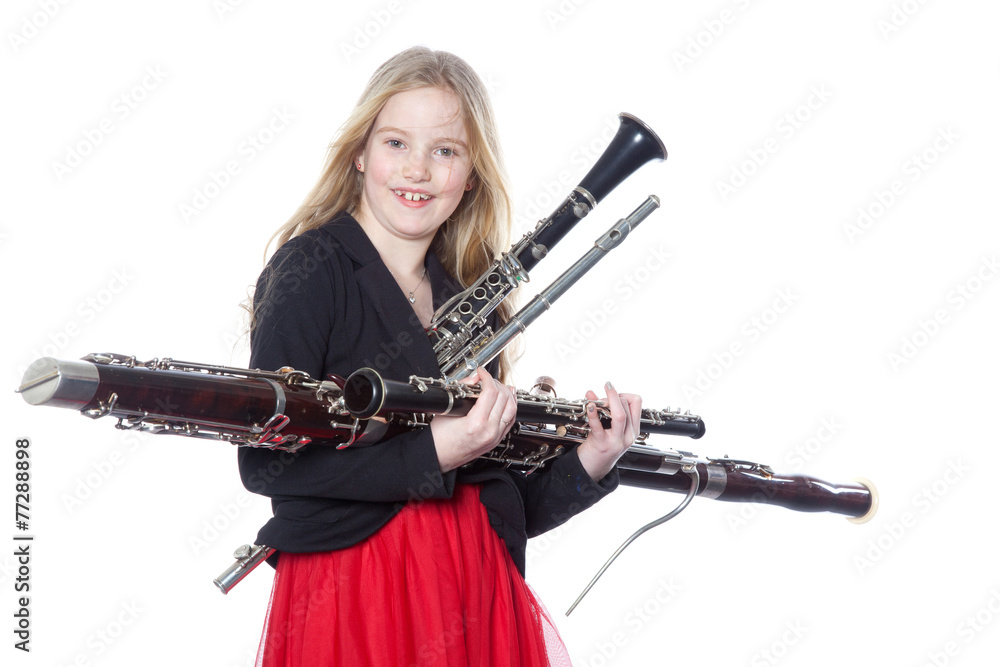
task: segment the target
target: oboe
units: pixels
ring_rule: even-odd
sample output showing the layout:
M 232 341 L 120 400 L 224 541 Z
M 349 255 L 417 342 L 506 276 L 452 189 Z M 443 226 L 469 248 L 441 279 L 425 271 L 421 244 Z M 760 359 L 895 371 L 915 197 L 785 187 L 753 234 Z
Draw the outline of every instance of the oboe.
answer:
M 363 368 L 350 375 L 344 384 L 344 406 L 354 416 L 360 419 L 380 418 L 390 420 L 396 419 L 399 414 L 409 415 L 414 414 L 461 416 L 467 414 L 474 404 L 479 394 L 479 384 L 470 385 L 431 378 L 412 377 L 406 382 L 385 379 L 375 369 Z M 604 403 L 600 401 L 558 399 L 552 390 L 553 380 L 540 377 L 531 391 L 518 390 L 516 394 L 517 406 L 516 424 L 526 430 L 537 424 L 554 424 L 562 428 L 552 434 L 556 438 L 565 437 L 588 429 L 586 409 L 589 402 L 597 405 L 599 418 L 605 426 L 610 425 L 610 416 Z M 643 408 L 641 418 L 640 432 L 647 435 L 651 433 L 699 438 L 706 432 L 701 417 L 669 408 L 662 410 Z M 540 432 L 535 432 L 536 437 L 541 437 Z

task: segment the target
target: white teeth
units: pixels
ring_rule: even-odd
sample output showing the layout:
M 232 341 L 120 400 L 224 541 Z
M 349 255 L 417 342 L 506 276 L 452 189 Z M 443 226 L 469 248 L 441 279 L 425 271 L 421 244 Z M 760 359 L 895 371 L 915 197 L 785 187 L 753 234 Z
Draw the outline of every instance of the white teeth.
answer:
M 413 192 L 397 190 L 394 190 L 394 193 L 398 196 L 404 197 L 407 201 L 425 201 L 431 199 L 431 195 L 415 193 Z

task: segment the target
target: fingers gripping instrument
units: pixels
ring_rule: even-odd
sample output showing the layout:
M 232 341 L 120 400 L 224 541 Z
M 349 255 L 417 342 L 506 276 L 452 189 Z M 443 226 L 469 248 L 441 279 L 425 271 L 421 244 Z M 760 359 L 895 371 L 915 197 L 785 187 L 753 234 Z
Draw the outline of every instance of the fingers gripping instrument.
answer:
M 351 414 L 360 419 L 394 419 L 394 415 L 406 415 L 407 420 L 422 414 L 425 421 L 432 415 L 463 416 L 475 405 L 479 392 L 479 386 L 428 378 L 411 377 L 408 382 L 387 380 L 372 368 L 364 368 L 350 375 L 344 386 L 344 405 Z M 581 441 L 587 437 L 589 426 L 586 409 L 588 404 L 595 403 L 601 422 L 610 426 L 610 415 L 605 402 L 582 399 L 571 400 L 557 397 L 552 393 L 538 392 L 538 383 L 531 391 L 516 390 L 517 412 L 511 434 L 525 439 L 525 448 L 516 455 L 529 459 L 533 458 L 528 450 L 535 444 L 543 448 L 550 435 L 556 445 L 560 438 L 579 436 Z M 669 408 L 663 410 L 643 408 L 638 429 L 641 433 L 638 442 L 643 442 L 651 433 L 699 438 L 705 433 L 705 424 L 699 416 Z M 503 458 L 503 453 L 494 451 L 484 456 L 508 466 L 515 464 L 513 459 Z M 539 428 L 542 424 L 554 427 L 550 434 Z M 527 470 L 533 464 L 525 463 L 516 466 Z

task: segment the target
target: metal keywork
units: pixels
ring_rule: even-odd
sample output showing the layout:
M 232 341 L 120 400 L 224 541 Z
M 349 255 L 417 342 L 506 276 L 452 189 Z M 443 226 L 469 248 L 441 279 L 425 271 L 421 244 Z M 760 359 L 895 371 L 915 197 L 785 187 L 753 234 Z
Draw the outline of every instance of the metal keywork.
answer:
M 610 143 L 591 169 L 549 216 L 537 222 L 533 230 L 526 234 L 507 251 L 502 253 L 472 285 L 450 299 L 433 315 L 428 332 L 439 366 L 446 377 L 453 378 L 455 373 L 468 373 L 468 359 L 495 337 L 488 324 L 488 319 L 506 297 L 523 282 L 527 282 L 529 272 L 584 218 L 614 189 L 641 167 L 651 161 L 661 161 L 667 159 L 667 151 L 662 141 L 650 127 L 631 114 L 623 113 L 619 115 L 620 126 Z
M 731 459 L 726 455 L 721 458 L 708 458 L 709 463 L 715 463 L 724 466 L 728 471 L 743 470 L 758 473 L 769 478 L 775 475 L 774 470 L 768 465 L 762 464 L 747 460 Z

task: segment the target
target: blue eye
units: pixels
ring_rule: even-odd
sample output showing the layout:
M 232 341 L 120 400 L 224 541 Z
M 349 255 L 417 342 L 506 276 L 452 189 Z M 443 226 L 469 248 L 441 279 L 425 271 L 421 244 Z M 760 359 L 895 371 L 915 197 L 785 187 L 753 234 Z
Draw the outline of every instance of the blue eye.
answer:
M 401 141 L 399 140 L 391 139 L 387 141 L 388 145 L 393 148 L 401 148 L 403 145 Z

